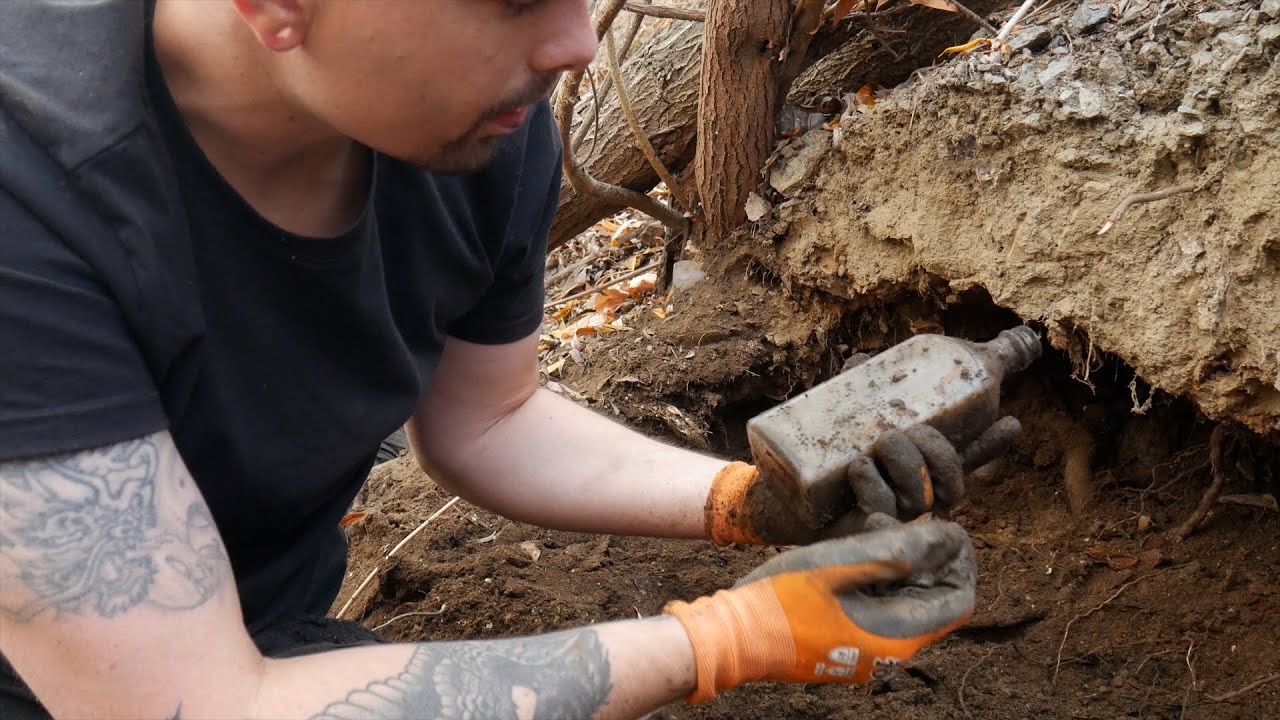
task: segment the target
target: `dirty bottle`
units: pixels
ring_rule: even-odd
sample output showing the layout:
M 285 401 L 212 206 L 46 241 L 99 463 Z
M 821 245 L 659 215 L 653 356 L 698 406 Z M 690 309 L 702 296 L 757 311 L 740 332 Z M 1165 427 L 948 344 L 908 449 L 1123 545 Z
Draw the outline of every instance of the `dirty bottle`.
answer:
M 852 462 L 867 454 L 884 431 L 894 428 L 904 431 L 918 424 L 930 424 L 959 448 L 974 440 L 999 417 L 1000 384 L 1006 375 L 1025 369 L 1042 354 L 1039 337 L 1032 328 L 1021 326 L 1002 332 L 990 342 L 977 343 L 940 335 L 917 335 L 749 420 L 747 433 L 754 460 L 763 476 L 816 528 L 830 518 L 815 517 L 814 508 L 835 507 L 849 490 L 845 472 Z

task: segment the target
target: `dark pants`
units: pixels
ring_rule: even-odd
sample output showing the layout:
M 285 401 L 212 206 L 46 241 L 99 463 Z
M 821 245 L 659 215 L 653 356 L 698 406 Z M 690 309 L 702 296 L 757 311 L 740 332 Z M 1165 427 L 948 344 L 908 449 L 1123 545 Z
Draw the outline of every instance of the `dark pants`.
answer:
M 383 639 L 363 626 L 352 622 L 322 618 L 309 617 L 268 628 L 253 638 L 263 655 L 273 658 L 294 657 L 343 648 L 382 643 Z M 50 716 L 2 655 L 0 655 L 0 720 L 50 720 Z

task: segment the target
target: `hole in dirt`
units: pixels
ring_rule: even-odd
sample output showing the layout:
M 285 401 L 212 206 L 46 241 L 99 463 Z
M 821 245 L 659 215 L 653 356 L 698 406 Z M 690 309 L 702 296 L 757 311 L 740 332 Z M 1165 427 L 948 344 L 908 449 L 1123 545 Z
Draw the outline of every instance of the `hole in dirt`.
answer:
M 1010 459 L 1019 466 L 1038 469 L 1062 479 L 1071 505 L 1086 504 L 1109 488 L 1154 488 L 1178 479 L 1208 478 L 1208 442 L 1214 426 L 1191 402 L 1153 389 L 1126 363 L 1095 348 L 1086 333 L 1070 326 L 1031 323 L 1042 335 L 1043 356 L 1028 370 L 1008 379 L 1002 391 L 1002 410 L 1023 422 L 1023 437 Z M 875 354 L 920 333 L 936 333 L 986 342 L 1002 331 L 1022 323 L 1015 313 L 996 304 L 984 289 L 976 288 L 957 293 L 924 281 L 917 290 L 894 303 L 862 308 L 850 313 L 826 340 L 826 347 L 817 356 L 814 383 L 790 388 L 791 397 L 837 374 L 848 356 L 859 351 Z M 726 392 L 728 399 L 710 415 L 712 451 L 742 460 L 751 457 L 745 429 L 748 420 L 778 404 L 776 370 L 752 369 L 759 379 Z M 1235 451 L 1233 492 L 1280 492 L 1280 450 L 1241 430 Z

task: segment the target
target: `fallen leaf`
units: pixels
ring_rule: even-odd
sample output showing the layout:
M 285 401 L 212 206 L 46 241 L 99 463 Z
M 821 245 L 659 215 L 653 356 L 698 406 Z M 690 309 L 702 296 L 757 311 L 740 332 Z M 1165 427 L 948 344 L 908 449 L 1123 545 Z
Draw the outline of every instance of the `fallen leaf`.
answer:
M 627 291 L 630 297 L 638 297 L 653 291 L 656 285 L 656 281 L 657 277 L 655 273 L 648 273 L 633 280 L 629 283 Z
M 358 522 L 369 514 L 363 510 L 346 514 L 341 520 L 339 524 L 341 528 L 346 528 Z
M 1138 564 L 1139 558 L 1135 555 L 1103 546 L 1096 546 L 1085 551 L 1095 561 L 1106 563 L 1110 568 L 1118 570 L 1132 568 Z
M 554 363 L 547 366 L 546 371 L 549 376 L 553 374 L 557 375 L 561 374 L 564 365 L 567 359 L 567 355 Z
M 940 55 L 954 54 L 969 51 L 981 46 L 990 44 L 992 42 L 987 38 L 978 38 L 967 43 L 960 45 L 948 47 L 943 50 Z
M 863 9 L 866 5 L 865 0 L 839 0 L 834 7 L 832 11 L 833 24 L 838 23 L 851 12 L 856 9 Z
M 605 313 L 616 310 L 618 307 L 629 300 L 631 296 L 627 293 L 615 288 L 608 288 L 593 297 L 593 309 L 599 313 Z
M 665 320 L 668 315 L 664 309 L 660 308 L 653 308 L 652 313 L 659 318 Z
M 567 317 L 577 307 L 578 301 L 575 300 L 568 303 L 552 314 L 552 320 L 556 321 L 560 321 Z

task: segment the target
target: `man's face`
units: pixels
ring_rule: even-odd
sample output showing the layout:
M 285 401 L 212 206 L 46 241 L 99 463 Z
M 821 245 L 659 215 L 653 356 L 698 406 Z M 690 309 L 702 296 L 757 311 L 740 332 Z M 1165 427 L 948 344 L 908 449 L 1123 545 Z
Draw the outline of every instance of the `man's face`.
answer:
M 486 166 L 502 138 L 522 126 L 530 105 L 548 96 L 561 72 L 585 67 L 597 48 L 586 0 L 312 0 L 309 28 L 297 61 L 289 67 L 287 88 L 304 107 L 342 133 L 377 150 L 437 172 L 470 172 Z

